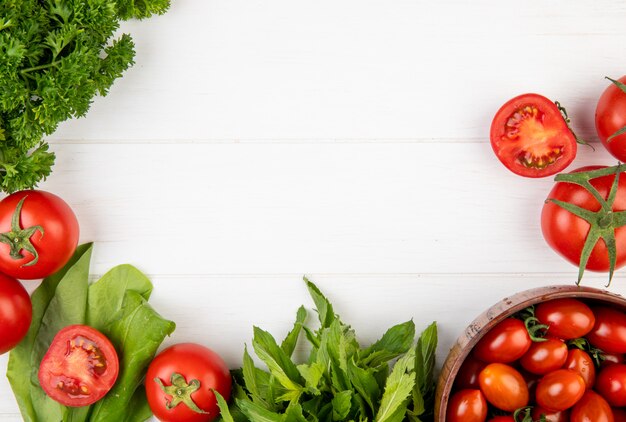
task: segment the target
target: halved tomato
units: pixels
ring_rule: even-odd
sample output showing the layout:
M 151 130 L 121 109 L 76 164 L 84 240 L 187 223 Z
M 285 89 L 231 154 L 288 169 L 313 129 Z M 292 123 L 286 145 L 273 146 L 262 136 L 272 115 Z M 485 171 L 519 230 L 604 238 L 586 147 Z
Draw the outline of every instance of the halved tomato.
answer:
M 577 148 L 577 140 L 567 123 L 561 110 L 555 103 L 543 96 L 536 94 L 523 94 L 508 101 L 497 112 L 492 122 L 490 133 L 491 145 L 499 160 L 510 170 L 519 175 L 527 177 L 545 177 L 560 172 L 568 166 L 576 156 Z
M 91 405 L 103 397 L 113 386 L 117 378 L 119 370 L 119 363 L 116 351 L 110 341 L 101 333 L 93 328 L 83 325 L 73 325 L 64 328 L 57 333 L 52 342 L 40 365 L 38 378 L 41 386 L 49 397 L 66 406 L 77 407 Z

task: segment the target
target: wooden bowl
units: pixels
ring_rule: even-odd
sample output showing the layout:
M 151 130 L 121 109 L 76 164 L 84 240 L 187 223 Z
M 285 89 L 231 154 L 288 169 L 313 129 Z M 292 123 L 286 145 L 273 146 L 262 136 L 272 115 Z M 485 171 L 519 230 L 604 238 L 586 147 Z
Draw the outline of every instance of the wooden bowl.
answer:
M 449 353 L 443 365 L 438 381 L 435 402 L 435 421 L 445 422 L 448 401 L 455 378 L 464 360 L 482 336 L 504 319 L 529 306 L 546 301 L 562 298 L 582 298 L 588 302 L 609 304 L 616 308 L 626 311 L 626 299 L 616 294 L 594 288 L 562 285 L 537 288 L 518 293 L 499 302 L 480 315 L 470 324 L 459 338 Z

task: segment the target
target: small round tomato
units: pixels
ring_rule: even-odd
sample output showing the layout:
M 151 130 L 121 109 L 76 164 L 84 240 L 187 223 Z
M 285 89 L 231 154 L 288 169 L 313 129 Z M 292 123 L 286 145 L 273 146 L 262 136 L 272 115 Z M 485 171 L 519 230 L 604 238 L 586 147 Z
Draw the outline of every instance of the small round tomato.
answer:
M 40 385 L 49 397 L 66 406 L 78 407 L 90 405 L 104 397 L 114 384 L 117 378 L 119 370 L 119 363 L 116 351 L 110 341 L 101 333 L 93 328 L 83 325 L 73 325 L 64 328 L 57 333 L 52 342 L 40 365 L 38 377 Z
M 77 246 L 79 238 L 79 228 L 77 219 L 71 208 L 62 199 L 55 195 L 44 191 L 32 190 L 16 192 L 0 201 L 0 271 L 18 279 L 35 279 L 44 278 L 58 271 L 69 261 Z
M 485 334 L 478 342 L 473 350 L 473 355 L 478 359 L 490 363 L 510 363 L 520 358 L 530 348 L 532 341 L 523 322 L 517 319 L 511 318 L 507 318 L 501 322 Z
M 577 299 L 565 298 L 541 303 L 535 308 L 535 315 L 541 324 L 549 325 L 548 335 L 565 340 L 580 338 L 586 335 L 593 327 L 595 320 L 593 313 L 589 306 Z
M 601 355 L 600 367 L 603 367 L 608 366 L 615 363 L 624 363 L 624 356 L 623 354 L 615 353 L 609 353 L 603 352 Z
M 511 99 L 500 108 L 493 119 L 490 132 L 491 145 L 498 159 L 510 170 L 519 175 L 527 177 L 543 177 L 555 174 L 566 168 L 575 158 L 577 150 L 577 141 L 556 104 L 547 98 L 537 94 L 524 94 Z
M 30 298 L 28 293 L 22 285 L 17 280 L 0 273 L 0 354 L 7 352 L 18 344 L 28 332 L 32 317 L 32 307 Z
M 457 392 L 451 396 L 448 402 L 446 416 L 446 422 L 483 422 L 486 420 L 488 407 L 484 396 L 480 390 L 466 389 Z
M 455 381 L 454 387 L 459 390 L 464 389 L 478 389 L 479 385 L 478 378 L 481 371 L 487 364 L 484 362 L 477 359 L 470 355 L 466 358 L 458 372 Z
M 616 309 L 605 307 L 599 307 L 593 309 L 596 319 L 594 326 L 590 333 L 586 336 L 587 340 L 594 346 L 608 353 L 615 353 L 619 354 L 626 353 L 626 314 Z
M 498 363 L 493 363 L 486 366 L 480 373 L 479 378 L 480 388 L 484 395 L 487 401 L 499 409 L 510 412 L 512 412 L 527 405 L 528 404 L 529 396 L 527 385 L 523 377 L 519 372 L 509 365 Z
M 569 411 L 567 410 L 553 412 L 538 406 L 533 407 L 531 414 L 533 421 L 552 422 L 569 422 Z M 540 419 L 543 417 L 545 419 Z
M 539 382 L 536 391 L 536 403 L 540 406 L 551 411 L 561 411 L 569 408 L 575 404 L 583 395 L 585 391 L 585 383 L 583 379 L 580 375 L 573 371 L 565 369 L 560 369 L 545 375 Z
M 626 94 L 617 86 L 612 82 L 602 94 L 598 102 L 595 115 L 595 124 L 598 135 L 603 144 L 612 155 L 621 161 L 626 161 L 626 134 L 622 134 L 615 137 L 609 141 L 608 139 L 619 130 L 626 126 Z M 622 83 L 626 83 L 626 75 L 618 79 Z
M 556 200 L 571 204 L 588 211 L 597 212 L 601 209 L 600 203 L 588 190 L 576 184 L 560 181 L 555 184 L 543 206 L 541 217 L 541 227 L 544 238 L 550 247 L 567 260 L 575 265 L 580 266 L 582 252 L 591 226 L 589 222 L 551 201 Z M 609 253 L 606 244 L 602 241 L 598 241 L 591 251 L 585 268 L 592 271 L 608 271 L 610 267 Z M 623 267 L 626 263 L 626 226 L 614 228 L 615 239 L 616 261 L 615 269 Z M 612 212 L 618 212 L 626 210 L 626 178 L 622 175 L 619 179 L 617 193 L 612 206 Z M 612 175 L 597 177 L 590 180 L 591 185 L 597 190 L 601 197 L 607 198 L 615 177 L 613 173 Z M 608 218 L 593 223 L 605 231 L 618 224 L 614 219 Z M 591 166 L 578 169 L 569 174 L 605 169 L 604 166 Z
M 570 422 L 614 422 L 614 419 L 612 411 L 608 403 L 598 394 L 589 389 L 575 405 L 571 411 Z
M 540 375 L 553 371 L 562 367 L 566 360 L 568 355 L 567 345 L 563 341 L 553 338 L 548 338 L 541 342 L 534 342 L 526 353 L 521 357 L 520 362 L 521 366 L 529 372 Z
M 593 360 L 587 352 L 579 349 L 570 349 L 567 358 L 562 368 L 572 370 L 580 375 L 585 382 L 586 388 L 589 389 L 593 388 L 596 378 L 596 369 Z
M 613 418 L 614 416 L 614 422 L 626 422 L 626 410 L 619 408 L 612 408 Z
M 626 406 L 626 365 L 622 364 L 614 364 L 603 368 L 598 374 L 595 388 L 598 393 L 602 395 L 611 406 L 620 407 Z
M 210 349 L 201 345 L 190 343 L 182 343 L 171 346 L 160 353 L 150 364 L 147 372 L 145 385 L 148 402 L 152 411 L 157 418 L 164 422 L 175 422 L 179 421 L 194 422 L 208 422 L 217 418 L 220 413 L 216 397 L 212 390 L 218 391 L 227 401 L 230 396 L 232 379 L 226 363 L 219 355 Z

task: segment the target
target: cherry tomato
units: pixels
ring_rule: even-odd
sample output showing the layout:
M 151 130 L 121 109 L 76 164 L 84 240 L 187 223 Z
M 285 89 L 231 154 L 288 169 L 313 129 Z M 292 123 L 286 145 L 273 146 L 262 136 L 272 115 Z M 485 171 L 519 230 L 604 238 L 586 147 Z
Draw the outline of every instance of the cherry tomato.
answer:
M 52 342 L 40 365 L 38 377 L 41 386 L 48 396 L 54 400 L 66 406 L 78 407 L 92 404 L 104 397 L 114 384 L 117 378 L 119 370 L 119 364 L 117 354 L 111 342 L 100 332 L 90 327 L 83 325 L 73 325 L 64 328 L 57 333 Z
M 602 395 L 611 406 L 620 407 L 626 406 L 626 365 L 622 364 L 613 364 L 604 368 L 599 372 L 595 388 L 598 393 Z
M 498 159 L 510 170 L 519 175 L 527 177 L 543 177 L 555 174 L 566 168 L 575 158 L 577 150 L 577 144 L 575 136 L 569 128 L 561 112 L 553 102 L 546 97 L 536 94 L 524 94 L 511 99 L 500 108 L 493 119 L 490 132 L 491 145 Z
M 614 416 L 614 422 L 626 422 L 626 410 L 618 408 L 612 408 L 613 418 Z
M 540 342 L 533 342 L 528 351 L 521 357 L 520 362 L 521 366 L 528 371 L 535 374 L 544 374 L 553 371 L 562 367 L 566 360 L 568 355 L 567 345 L 563 341 L 553 338 L 548 338 L 544 341 Z
M 454 387 L 459 390 L 462 389 L 478 389 L 479 387 L 478 377 L 483 368 L 488 364 L 477 359 L 470 355 L 464 361 L 455 379 Z
M 32 309 L 30 297 L 24 287 L 16 280 L 0 273 L 0 354 L 7 352 L 18 344 L 28 332 L 32 317 Z
M 549 194 L 548 199 L 543 206 L 541 218 L 541 225 L 543 236 L 550 247 L 567 260 L 575 265 L 579 266 L 582 251 L 591 226 L 587 221 L 549 200 L 554 199 L 575 205 L 581 208 L 595 212 L 600 210 L 601 206 L 591 193 L 579 185 L 565 182 L 557 182 Z M 593 248 L 585 268 L 594 271 L 608 271 L 610 267 L 609 254 L 604 241 L 598 241 Z M 614 230 L 616 241 L 616 262 L 615 269 L 620 268 L 626 264 L 626 225 Z M 616 197 L 612 207 L 613 212 L 626 211 L 626 177 L 620 177 Z M 615 175 L 593 178 L 590 182 L 602 197 L 606 199 L 613 183 Z M 578 169 L 573 172 L 590 171 L 605 168 L 601 166 L 590 166 Z
M 488 420 L 490 421 L 487 422 L 515 422 L 514 417 L 509 415 L 507 416 L 496 416 Z
M 216 419 L 220 412 L 217 404 L 217 400 L 212 390 L 217 390 L 227 401 L 230 396 L 232 379 L 226 363 L 218 354 L 206 347 L 191 343 L 181 343 L 170 347 L 161 352 L 150 364 L 147 372 L 145 386 L 149 405 L 155 416 L 163 422 L 208 422 Z
M 613 83 L 610 84 L 601 96 L 597 105 L 595 116 L 595 124 L 598 135 L 603 144 L 612 155 L 621 161 L 626 161 L 626 134 L 619 135 L 609 141 L 608 138 L 620 129 L 626 126 L 626 94 Z M 626 84 L 626 75 L 619 79 L 619 81 Z
M 584 303 L 576 299 L 565 298 L 553 300 L 539 304 L 535 310 L 535 315 L 540 322 L 549 326 L 548 334 L 553 337 L 559 338 L 565 340 L 580 338 L 586 335 L 593 327 L 595 320 L 592 310 Z
M 484 396 L 480 390 L 468 389 L 460 390 L 450 397 L 447 408 L 446 417 L 446 422 L 483 422 L 486 420 L 488 407 Z
M 32 190 L 16 192 L 0 201 L 0 262 L 0 271 L 6 274 L 19 279 L 35 279 L 44 278 L 58 271 L 68 262 L 77 247 L 79 236 L 79 226 L 75 215 L 69 206 L 62 199 L 55 195 L 44 191 Z
M 498 363 L 493 363 L 486 366 L 480 373 L 479 378 L 480 388 L 484 395 L 487 401 L 499 409 L 510 412 L 512 412 L 528 404 L 529 396 L 528 389 L 525 380 L 519 372 L 509 365 Z
M 534 406 L 531 414 L 534 421 L 540 421 L 542 416 L 545 418 L 545 422 L 569 422 L 569 411 L 567 410 L 553 412 L 538 406 Z
M 608 366 L 615 363 L 624 363 L 624 358 L 623 354 L 615 353 L 607 353 L 603 351 L 602 355 L 602 359 L 600 363 L 600 367 L 603 367 Z
M 610 353 L 626 353 L 626 314 L 616 309 L 605 307 L 598 307 L 593 310 L 596 317 L 596 321 L 592 330 L 586 337 L 591 344 L 605 352 Z
M 565 369 L 560 369 L 547 374 L 539 381 L 536 392 L 536 403 L 540 406 L 551 411 L 561 411 L 569 408 L 575 404 L 583 395 L 585 391 L 585 383 L 582 377 L 577 373 L 573 371 Z
M 473 349 L 473 353 L 476 358 L 485 362 L 492 363 L 510 363 L 520 358 L 530 348 L 532 341 L 523 322 L 513 318 L 507 318 L 501 322 L 485 334 L 479 341 Z
M 612 411 L 608 403 L 598 394 L 591 390 L 588 390 L 576 404 L 571 411 L 570 422 L 614 422 L 614 419 Z
M 572 370 L 580 375 L 585 382 L 586 388 L 589 389 L 593 388 L 596 378 L 596 371 L 594 363 L 589 354 L 582 350 L 578 349 L 569 350 L 567 358 L 562 368 Z

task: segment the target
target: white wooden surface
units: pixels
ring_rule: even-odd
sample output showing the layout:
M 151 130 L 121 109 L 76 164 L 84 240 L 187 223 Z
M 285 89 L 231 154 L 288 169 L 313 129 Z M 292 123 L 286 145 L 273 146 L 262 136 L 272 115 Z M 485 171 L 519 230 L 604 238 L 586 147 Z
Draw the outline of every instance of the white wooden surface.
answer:
M 192 340 L 211 346 L 236 368 L 255 323 L 281 337 L 291 326 L 298 305 L 312 306 L 300 277 L 306 273 L 320 286 L 365 343 L 375 340 L 389 325 L 413 318 L 421 329 L 434 319 L 440 323 L 440 360 L 469 321 L 500 298 L 523 289 L 557 283 L 573 283 L 577 272 L 548 248 L 539 231 L 539 213 L 552 181 L 524 179 L 505 171 L 491 151 L 487 136 L 492 114 L 510 97 L 528 91 L 540 92 L 567 105 L 579 134 L 594 140 L 593 112 L 607 76 L 624 75 L 626 5 L 611 1 L 398 0 L 393 2 L 366 0 L 177 0 L 167 16 L 123 25 L 137 41 L 137 65 L 115 84 L 108 97 L 97 99 L 87 118 L 66 123 L 50 139 L 59 161 L 53 174 L 42 188 L 58 193 L 75 208 L 82 226 L 82 241 L 96 241 L 93 270 L 96 275 L 119 263 L 131 262 L 152 276 L 155 286 L 153 305 L 164 315 L 175 320 L 179 327 L 166 344 Z M 6 379 L 0 379 L 0 419 L 21 419 Z M 595 152 L 582 147 L 574 165 L 614 163 L 600 145 Z M 610 289 L 626 294 L 626 273 L 621 272 Z M 586 284 L 602 288 L 606 277 L 588 273 Z M 7 356 L 0 356 L 0 367 L 5 368 Z

